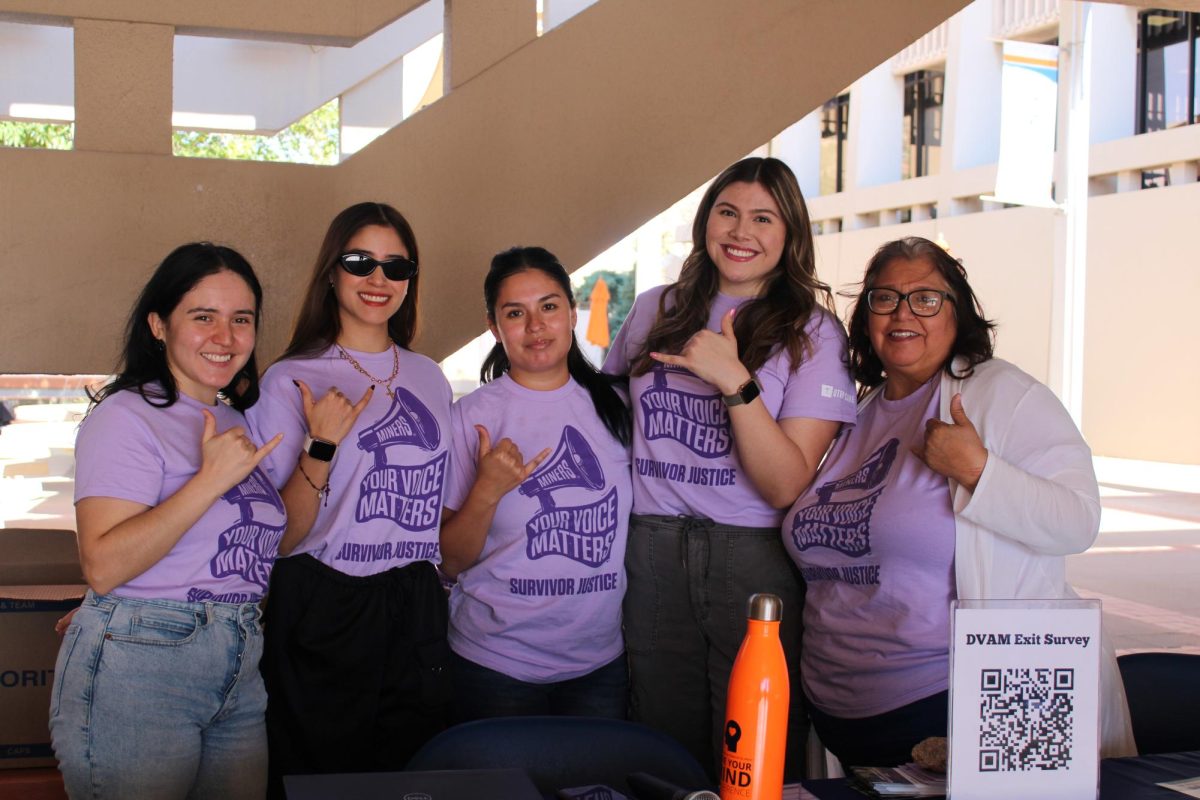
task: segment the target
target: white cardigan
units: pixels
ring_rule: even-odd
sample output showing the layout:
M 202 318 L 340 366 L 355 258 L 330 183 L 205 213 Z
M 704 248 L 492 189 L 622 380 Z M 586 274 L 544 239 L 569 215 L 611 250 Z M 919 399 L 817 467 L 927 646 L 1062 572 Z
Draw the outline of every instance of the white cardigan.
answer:
M 955 516 L 955 572 L 958 599 L 1057 599 L 1077 597 L 1065 579 L 1065 555 L 1086 551 L 1098 535 L 1100 519 L 1099 494 L 1090 449 L 1062 404 L 1049 389 L 1007 361 L 992 359 L 975 366 L 973 376 L 961 381 L 941 372 L 940 419 L 952 424 L 949 406 L 954 395 L 961 392 L 964 410 L 989 452 L 986 464 L 974 492 L 948 479 Z M 1136 754 L 1123 686 L 1110 642 L 1104 637 L 1101 661 L 1101 756 L 1108 757 Z M 859 412 L 880 393 L 882 386 L 863 399 Z M 955 362 L 955 372 L 962 373 L 960 360 Z

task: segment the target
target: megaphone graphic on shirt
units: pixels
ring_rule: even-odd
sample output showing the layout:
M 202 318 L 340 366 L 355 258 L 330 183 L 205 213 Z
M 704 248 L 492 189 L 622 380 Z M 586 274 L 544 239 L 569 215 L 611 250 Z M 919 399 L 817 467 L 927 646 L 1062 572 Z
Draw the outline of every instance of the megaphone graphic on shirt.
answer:
M 892 438 L 885 445 L 875 452 L 854 472 L 839 479 L 822 484 L 816 492 L 821 503 L 829 503 L 834 493 L 853 489 L 861 489 L 868 490 L 873 488 L 886 478 L 898 451 L 899 442 L 898 438 Z
M 527 497 L 536 497 L 539 501 L 543 512 L 551 511 L 556 507 L 552 495 L 553 490 L 570 487 L 581 487 L 596 491 L 604 487 L 605 480 L 599 461 L 585 438 L 574 427 L 566 426 L 555 451 L 547 463 L 520 485 L 519 493 Z
M 250 503 L 255 502 L 262 502 L 270 504 L 280 513 L 285 512 L 281 499 L 259 468 L 255 468 L 246 478 L 223 494 L 222 499 L 231 504 L 238 506 L 243 521 L 253 520 Z
M 384 418 L 358 435 L 358 448 L 374 454 L 376 466 L 386 466 L 386 447 L 393 445 L 411 445 L 429 451 L 435 450 L 440 442 L 440 431 L 434 416 L 413 394 L 402 388 L 396 388 L 389 412 Z

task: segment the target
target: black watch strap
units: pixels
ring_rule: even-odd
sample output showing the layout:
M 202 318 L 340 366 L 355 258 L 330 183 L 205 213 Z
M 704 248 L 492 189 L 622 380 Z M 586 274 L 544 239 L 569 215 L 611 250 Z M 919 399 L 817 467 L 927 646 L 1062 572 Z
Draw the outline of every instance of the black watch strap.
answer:
M 761 389 L 755 378 L 752 378 L 742 385 L 735 394 L 727 395 L 723 395 L 722 399 L 726 406 L 731 407 L 750 403 L 760 395 Z
M 326 462 L 332 461 L 337 449 L 337 444 L 324 440 L 309 436 L 305 438 L 304 447 L 304 451 L 312 458 L 319 461 Z

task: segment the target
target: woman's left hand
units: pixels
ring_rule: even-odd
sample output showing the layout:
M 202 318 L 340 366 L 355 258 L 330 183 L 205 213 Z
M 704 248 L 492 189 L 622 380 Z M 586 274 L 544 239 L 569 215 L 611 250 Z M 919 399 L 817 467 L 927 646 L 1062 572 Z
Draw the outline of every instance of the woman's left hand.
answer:
M 54 627 L 55 631 L 58 635 L 63 636 L 67 628 L 78 611 L 79 607 L 70 610 L 70 611 L 57 621 Z
M 981 476 L 988 457 L 988 452 L 963 407 L 961 394 L 957 394 L 951 399 L 950 412 L 953 422 L 949 424 L 935 418 L 927 420 L 924 443 L 921 447 L 912 449 L 913 453 L 933 471 L 956 481 L 971 491 L 975 489 Z
M 704 329 L 693 335 L 678 355 L 650 352 L 650 358 L 666 364 L 685 367 L 697 377 L 715 387 L 724 395 L 735 394 L 752 376 L 738 358 L 738 349 L 733 323 L 735 309 L 732 309 L 721 318 L 721 332 L 715 332 Z

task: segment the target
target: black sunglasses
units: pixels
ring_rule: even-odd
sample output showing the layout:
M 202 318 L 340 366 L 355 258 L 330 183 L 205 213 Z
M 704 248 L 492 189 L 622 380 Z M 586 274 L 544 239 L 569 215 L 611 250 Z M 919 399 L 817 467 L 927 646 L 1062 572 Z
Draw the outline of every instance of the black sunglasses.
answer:
M 361 253 L 347 253 L 340 256 L 339 260 L 343 269 L 350 274 L 359 277 L 365 277 L 371 275 L 377 267 L 382 267 L 385 277 L 391 281 L 401 281 L 408 280 L 417 275 L 418 269 L 417 263 L 409 258 L 397 257 L 383 261 L 380 261 Z

